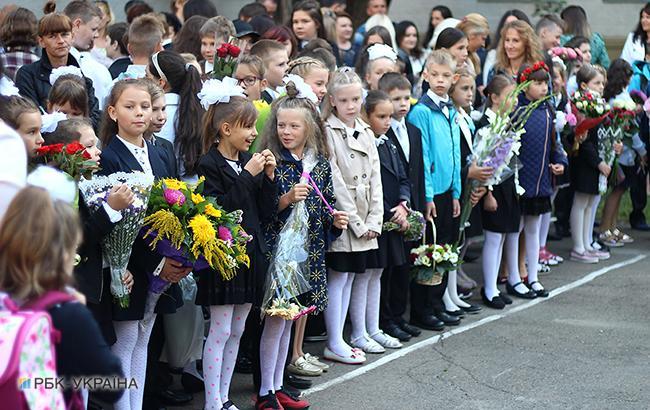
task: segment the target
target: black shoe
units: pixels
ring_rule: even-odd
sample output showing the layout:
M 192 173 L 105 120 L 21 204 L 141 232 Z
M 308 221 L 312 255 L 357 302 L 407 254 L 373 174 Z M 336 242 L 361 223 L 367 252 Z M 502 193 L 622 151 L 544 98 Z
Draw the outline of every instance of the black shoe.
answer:
M 513 303 L 512 299 L 505 294 L 506 293 L 500 292 L 500 295 L 499 295 L 502 300 L 506 305 L 510 305 Z
M 459 307 L 459 310 L 453 311 L 451 311 L 445 310 L 445 313 L 451 316 L 459 317 L 460 318 L 464 318 L 465 316 L 465 312 L 461 309 Z
M 303 390 L 308 389 L 312 386 L 312 381 L 302 378 L 296 376 L 285 372 L 284 380 L 285 384 L 297 389 Z
M 549 296 L 549 292 L 544 288 L 543 288 L 539 290 L 535 290 L 531 287 L 534 283 L 538 283 L 539 285 L 544 286 L 538 281 L 534 281 L 528 284 L 528 285 L 532 291 L 536 294 L 537 297 L 547 297 Z
M 504 309 L 506 305 L 500 296 L 496 296 L 492 298 L 492 300 L 488 299 L 485 293 L 485 289 L 481 287 L 481 297 L 482 299 L 484 304 L 488 307 L 495 309 L 500 309 L 498 310 Z
M 536 293 L 531 289 L 530 289 L 525 293 L 521 293 L 516 290 L 516 288 L 519 284 L 523 284 L 523 282 L 518 282 L 518 283 L 514 285 L 510 285 L 509 283 L 506 283 L 506 290 L 508 294 L 519 298 L 526 299 L 533 299 L 537 297 Z
M 650 227 L 647 223 L 643 222 L 644 223 L 635 224 L 631 224 L 631 228 L 634 230 L 643 231 L 650 231 Z
M 432 316 L 425 316 L 421 318 L 416 317 L 412 316 L 410 322 L 411 324 L 420 328 L 429 330 L 440 331 L 444 329 L 444 322 L 440 320 L 435 316 L 431 315 Z
M 192 374 L 185 372 L 181 374 L 181 384 L 184 390 L 188 393 L 196 393 L 204 391 L 205 386 L 204 381 L 198 378 Z
M 398 339 L 403 342 L 409 341 L 412 336 L 408 333 L 401 329 L 396 323 L 390 323 L 382 327 L 382 330 L 387 334 L 393 337 Z
M 239 355 L 236 361 L 235 368 L 235 372 L 239 373 L 248 374 L 252 374 L 253 372 L 253 364 L 250 358 L 246 357 L 247 356 Z
M 416 327 L 411 325 L 404 321 L 398 324 L 398 326 L 404 331 L 408 333 L 413 337 L 417 337 L 421 335 L 421 330 Z
M 470 305 L 467 307 L 461 307 L 461 308 L 465 313 L 472 314 L 477 314 L 481 312 L 481 310 L 482 310 L 480 306 L 472 304 L 468 304 Z
M 309 343 L 318 342 L 322 342 L 327 340 L 327 334 L 328 333 L 324 332 L 318 335 L 311 335 L 307 336 L 307 334 L 304 338 L 304 341 Z
M 165 389 L 158 394 L 160 401 L 166 405 L 173 406 L 178 406 L 189 403 L 193 398 L 192 394 L 190 394 L 180 391 L 174 391 L 170 389 Z
M 473 295 L 473 293 L 471 289 L 459 287 L 458 285 L 457 290 L 458 296 L 459 296 L 461 300 L 466 300 L 472 297 Z
M 450 315 L 442 311 L 440 312 L 435 313 L 435 317 L 436 317 L 440 320 L 447 326 L 455 326 L 460 324 L 461 320 L 459 317 Z

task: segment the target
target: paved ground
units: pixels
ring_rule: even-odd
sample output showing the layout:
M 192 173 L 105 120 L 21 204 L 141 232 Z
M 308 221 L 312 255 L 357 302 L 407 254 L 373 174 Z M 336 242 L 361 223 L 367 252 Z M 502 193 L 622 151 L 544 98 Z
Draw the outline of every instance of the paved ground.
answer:
M 459 326 L 445 333 L 425 332 L 400 350 L 373 357 L 362 367 L 335 365 L 329 373 L 316 379 L 313 389 L 305 392 L 314 409 L 430 409 L 443 407 L 447 409 L 507 409 L 530 408 L 561 409 L 635 409 L 650 408 L 648 381 L 650 373 L 650 330 L 648 315 L 649 266 L 648 247 L 650 236 L 637 234 L 636 243 L 614 251 L 612 259 L 597 265 L 582 265 L 566 262 L 541 279 L 548 289 L 554 289 L 547 300 L 519 301 L 502 311 L 485 310 L 479 315 L 469 317 Z M 249 376 L 236 374 L 232 398 L 241 409 L 252 408 Z M 569 241 L 550 243 L 551 249 L 567 255 Z M 203 399 L 196 394 L 194 402 L 185 409 L 200 409 Z M 307 345 L 307 350 L 317 354 L 323 351 L 321 345 Z M 469 264 L 468 269 L 476 278 L 480 273 L 479 266 Z

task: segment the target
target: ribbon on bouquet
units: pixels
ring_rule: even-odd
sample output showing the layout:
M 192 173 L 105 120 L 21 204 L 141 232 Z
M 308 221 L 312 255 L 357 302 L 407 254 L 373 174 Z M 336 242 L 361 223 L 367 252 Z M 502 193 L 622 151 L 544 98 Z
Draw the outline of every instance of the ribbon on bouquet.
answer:
M 325 198 L 321 191 L 311 176 L 309 172 L 303 172 L 301 176 L 303 178 L 307 179 L 308 182 L 313 188 L 316 193 L 325 205 L 330 213 L 332 215 L 335 211 Z

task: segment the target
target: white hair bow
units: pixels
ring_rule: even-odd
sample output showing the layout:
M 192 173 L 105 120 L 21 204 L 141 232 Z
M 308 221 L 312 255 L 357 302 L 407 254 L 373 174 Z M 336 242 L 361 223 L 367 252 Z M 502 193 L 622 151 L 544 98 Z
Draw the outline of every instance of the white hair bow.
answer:
M 80 68 L 73 66 L 64 66 L 53 69 L 51 72 L 49 79 L 51 85 L 54 85 L 58 78 L 64 75 L 74 75 L 83 78 L 83 74 Z
M 566 71 L 567 68 L 563 60 L 558 56 L 554 56 L 552 57 L 552 61 L 554 64 L 558 64 L 561 67 L 563 71 Z
M 284 77 L 283 81 L 285 86 L 290 82 L 293 82 L 298 92 L 296 98 L 303 98 L 307 99 L 311 101 L 315 104 L 318 104 L 318 99 L 316 95 L 310 86 L 305 82 L 303 78 L 295 74 L 289 74 Z
M 51 133 L 55 131 L 59 122 L 67 119 L 66 114 L 56 111 L 50 114 L 42 114 L 41 118 L 42 120 L 41 133 Z
M 53 200 L 60 200 L 72 205 L 74 203 L 77 193 L 77 187 L 75 181 L 67 174 L 52 167 L 40 165 L 27 176 L 27 184 L 45 189 L 49 193 Z
M 239 96 L 241 97 L 245 97 L 243 88 L 238 85 L 238 81 L 236 79 L 229 77 L 224 77 L 223 80 L 213 79 L 207 80 L 203 85 L 201 90 L 197 95 L 200 100 L 201 104 L 205 110 L 208 110 L 211 105 L 219 103 L 228 103 L 231 97 Z
M 370 62 L 371 61 L 381 58 L 387 58 L 394 62 L 398 61 L 397 60 L 397 55 L 394 49 L 387 45 L 378 43 L 373 45 L 367 49 L 368 54 Z

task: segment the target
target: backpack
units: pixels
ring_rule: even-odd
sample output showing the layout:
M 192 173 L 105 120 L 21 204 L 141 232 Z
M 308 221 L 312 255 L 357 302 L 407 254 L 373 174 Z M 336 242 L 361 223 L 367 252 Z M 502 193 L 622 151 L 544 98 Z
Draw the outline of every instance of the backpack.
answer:
M 60 332 L 53 327 L 50 315 L 46 309 L 60 303 L 75 301 L 74 296 L 61 291 L 49 291 L 36 300 L 20 308 L 8 297 L 0 298 L 0 398 L 3 408 L 23 410 L 49 409 L 53 410 L 66 409 L 62 390 L 35 385 L 35 378 L 47 378 L 53 382 L 57 376 L 56 367 L 55 346 L 60 340 Z M 67 409 L 83 408 L 80 392 L 74 391 Z

